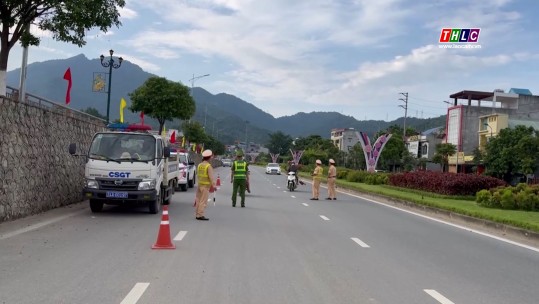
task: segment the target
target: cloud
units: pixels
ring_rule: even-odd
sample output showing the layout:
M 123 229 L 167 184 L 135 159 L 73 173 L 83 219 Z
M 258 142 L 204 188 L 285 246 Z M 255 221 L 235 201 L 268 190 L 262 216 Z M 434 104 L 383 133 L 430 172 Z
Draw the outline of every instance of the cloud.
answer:
M 134 10 L 126 7 L 127 5 L 122 8 L 119 9 L 120 17 L 122 19 L 134 19 L 138 17 L 138 13 Z

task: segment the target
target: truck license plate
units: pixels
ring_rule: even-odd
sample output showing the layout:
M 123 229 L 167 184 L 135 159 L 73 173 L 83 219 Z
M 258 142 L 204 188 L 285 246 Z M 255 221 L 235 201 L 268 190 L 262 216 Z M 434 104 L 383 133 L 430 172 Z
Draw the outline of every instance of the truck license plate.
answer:
M 126 192 L 108 191 L 106 193 L 106 197 L 109 198 L 128 198 L 128 193 Z

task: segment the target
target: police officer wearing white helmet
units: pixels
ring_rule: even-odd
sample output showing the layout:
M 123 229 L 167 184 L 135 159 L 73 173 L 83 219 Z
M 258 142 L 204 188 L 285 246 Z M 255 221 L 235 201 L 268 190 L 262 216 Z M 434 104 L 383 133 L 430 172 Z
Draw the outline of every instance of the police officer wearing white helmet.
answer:
M 330 159 L 329 162 L 330 167 L 329 165 L 327 180 L 328 192 L 328 196 L 325 200 L 336 200 L 336 193 L 335 189 L 336 179 L 337 173 L 335 165 L 335 161 L 332 159 Z
M 213 168 L 209 162 L 213 155 L 212 150 L 206 150 L 202 152 L 203 161 L 197 166 L 198 189 L 197 189 L 195 201 L 196 207 L 196 219 L 205 221 L 210 220 L 204 216 L 205 209 L 207 205 L 210 189 L 215 187 L 215 184 L 213 174 Z

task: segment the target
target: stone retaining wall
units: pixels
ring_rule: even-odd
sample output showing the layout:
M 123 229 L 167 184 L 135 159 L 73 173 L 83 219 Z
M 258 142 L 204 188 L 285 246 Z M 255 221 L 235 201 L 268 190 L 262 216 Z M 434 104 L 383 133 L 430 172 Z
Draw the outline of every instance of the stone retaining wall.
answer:
M 86 151 L 94 133 L 104 129 L 103 121 L 65 108 L 60 105 L 47 107 L 29 102 L 22 103 L 0 96 L 0 222 L 14 219 L 82 201 L 82 190 L 84 179 L 84 171 L 85 157 L 72 157 L 68 152 L 68 147 L 71 142 L 75 142 L 80 151 Z

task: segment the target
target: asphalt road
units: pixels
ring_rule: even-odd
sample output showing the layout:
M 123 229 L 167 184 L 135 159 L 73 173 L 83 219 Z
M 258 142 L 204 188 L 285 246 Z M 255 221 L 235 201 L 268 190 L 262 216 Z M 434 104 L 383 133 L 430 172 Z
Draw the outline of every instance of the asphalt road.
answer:
M 291 193 L 286 190 L 286 175 L 265 175 L 263 169 L 254 167 L 251 171 L 252 193 L 247 195 L 246 208 L 232 207 L 229 168 L 217 168 L 222 184 L 206 210 L 207 222 L 195 220 L 193 204 L 195 191 L 176 192 L 169 208 L 171 236 L 177 248 L 172 250 L 153 250 L 162 215 L 149 215 L 146 209 L 125 209 L 108 206 L 102 213 L 92 214 L 86 202 L 0 225 L 0 303 L 232 303 L 403 303 L 422 304 L 448 303 L 494 304 L 539 303 L 539 249 L 513 243 L 426 217 L 340 192 L 336 201 L 311 201 L 310 183 Z M 326 188 L 321 188 L 321 199 L 327 195 Z

